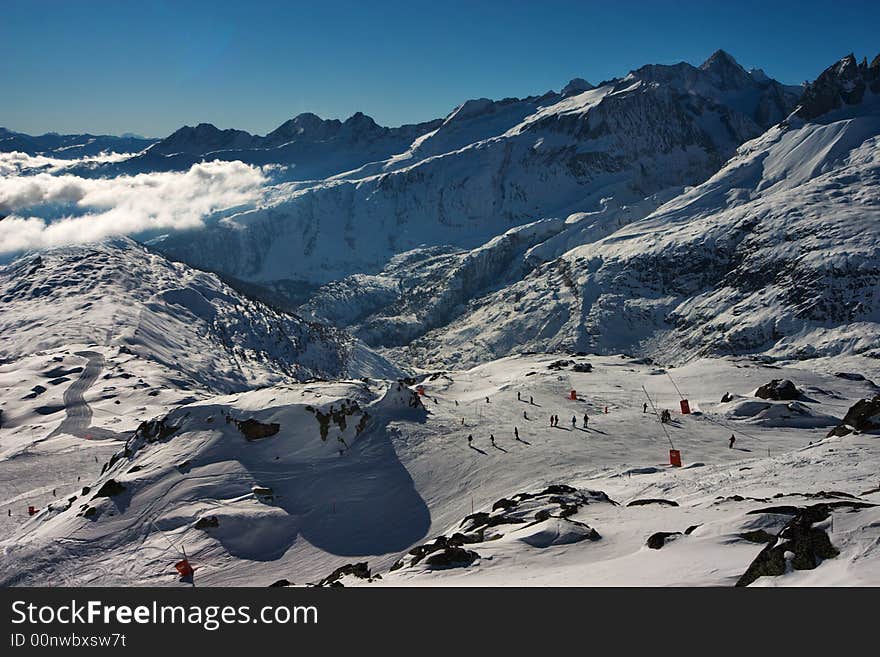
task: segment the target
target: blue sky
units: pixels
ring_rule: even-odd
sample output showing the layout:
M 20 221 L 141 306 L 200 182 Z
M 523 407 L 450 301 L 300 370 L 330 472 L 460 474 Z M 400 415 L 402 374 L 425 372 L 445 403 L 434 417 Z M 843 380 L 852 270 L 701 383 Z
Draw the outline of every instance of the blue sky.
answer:
M 359 109 L 387 126 L 441 117 L 466 98 L 523 96 L 560 88 L 572 77 L 582 77 L 594 82 L 622 75 L 645 63 L 701 62 L 718 47 L 729 51 L 747 68 L 758 67 L 785 83 L 800 83 L 851 51 L 871 59 L 880 51 L 880 2 L 778 2 L 732 1 L 724 2 L 534 1 L 352 2 L 196 1 L 0 0 L 0 126 L 29 133 L 57 132 L 136 133 L 162 137 L 182 125 L 204 121 L 263 134 L 299 112 L 312 111 L 324 117 L 345 118 Z

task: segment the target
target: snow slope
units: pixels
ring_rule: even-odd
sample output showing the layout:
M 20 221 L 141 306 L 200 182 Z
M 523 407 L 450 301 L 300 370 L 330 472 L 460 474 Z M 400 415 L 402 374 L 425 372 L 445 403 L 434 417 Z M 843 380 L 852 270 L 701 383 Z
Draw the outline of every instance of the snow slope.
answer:
M 178 373 L 180 388 L 194 387 L 228 391 L 317 376 L 328 377 L 394 374 L 395 369 L 341 332 L 273 310 L 234 291 L 215 276 L 163 258 L 126 238 L 88 246 L 59 248 L 24 257 L 0 269 L 0 331 L 4 335 L 0 358 L 12 361 L 36 352 L 84 343 L 121 347 Z
M 236 292 L 213 275 L 173 263 L 126 238 L 88 246 L 59 248 L 25 256 L 0 269 L 0 462 L 0 507 L 18 510 L 23 499 L 40 506 L 52 497 L 52 490 L 94 475 L 100 464 L 143 421 L 185 404 L 221 393 L 293 381 L 351 376 L 396 376 L 399 370 L 345 333 L 271 309 Z M 17 526 L 21 519 L 2 513 L 2 523 Z
M 870 381 L 744 359 L 705 359 L 670 371 L 696 414 L 679 416 L 676 390 L 662 369 L 627 357 L 568 357 L 537 355 L 508 358 L 471 369 L 426 375 L 424 398 L 395 381 L 343 381 L 285 385 L 204 400 L 174 410 L 159 424 L 143 425 L 83 494 L 78 485 L 61 488 L 59 498 L 1 543 L 0 579 L 6 584 L 177 584 L 172 567 L 182 545 L 196 568 L 195 585 L 268 585 L 277 581 L 316 582 L 347 563 L 366 561 L 383 584 L 548 584 L 733 585 L 764 546 L 750 532 L 777 533 L 791 518 L 789 511 L 765 508 L 832 503 L 833 526 L 828 535 L 840 554 L 810 570 L 759 579 L 757 584 L 878 584 L 880 573 L 877 551 L 877 438 L 866 434 L 825 439 L 828 429 L 856 399 L 876 393 Z M 587 496 L 571 516 L 549 515 L 529 526 L 498 523 L 478 541 L 463 546 L 479 555 L 467 568 L 407 563 L 410 548 L 456 531 L 465 517 L 522 492 L 538 493 L 551 484 L 573 485 Z M 777 412 L 777 424 L 731 415 L 719 399 L 727 392 L 745 399 L 771 378 L 790 378 L 803 391 L 805 412 L 816 417 L 812 427 L 805 427 L 802 413 Z M 667 432 L 685 462 L 681 470 L 666 466 L 669 444 L 654 414 L 642 412 L 644 385 L 658 407 L 676 409 Z M 558 503 L 544 497 L 502 514 L 527 520 L 541 509 L 558 512 L 568 496 Z M 844 365 L 871 378 L 880 374 L 874 362 L 853 357 Z M 676 532 L 657 550 L 644 544 L 659 531 Z M 576 372 L 574 363 L 590 362 L 593 371 Z M 549 428 L 550 414 L 560 415 L 559 428 Z M 739 437 L 733 449 L 727 446 L 731 431 Z M 567 399 L 570 388 L 577 389 L 578 401 Z M 347 575 L 343 583 L 367 583 Z M 404 556 L 404 566 L 390 570 Z

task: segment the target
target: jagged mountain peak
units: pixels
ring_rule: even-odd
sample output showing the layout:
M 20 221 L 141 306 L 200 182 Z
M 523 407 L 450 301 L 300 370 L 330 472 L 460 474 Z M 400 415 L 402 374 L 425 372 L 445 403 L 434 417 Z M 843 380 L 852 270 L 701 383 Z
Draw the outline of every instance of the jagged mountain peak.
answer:
M 719 49 L 708 58 L 699 68 L 714 78 L 721 89 L 740 89 L 751 85 L 756 81 L 730 54 L 723 50 Z
M 582 78 L 578 77 L 573 79 L 567 83 L 560 92 L 564 96 L 568 96 L 575 95 L 594 89 L 594 85 Z
M 874 59 L 871 65 L 867 66 L 867 57 L 860 65 L 853 52 L 827 68 L 811 83 L 805 89 L 795 115 L 804 120 L 810 120 L 846 105 L 855 105 L 861 103 L 869 89 L 874 94 L 880 93 L 880 55 Z
M 310 140 L 317 140 L 326 139 L 338 133 L 342 123 L 336 119 L 323 119 L 313 112 L 301 113 L 285 122 L 271 132 L 266 135 L 265 139 L 271 144 L 299 139 Z
M 743 69 L 737 61 L 731 54 L 722 49 L 718 49 L 703 62 L 699 68 L 703 70 L 711 70 L 721 68 L 726 68 L 730 67 L 734 68 Z
M 359 132 L 373 131 L 381 128 L 372 118 L 360 111 L 358 111 L 343 122 L 343 126 L 352 130 Z

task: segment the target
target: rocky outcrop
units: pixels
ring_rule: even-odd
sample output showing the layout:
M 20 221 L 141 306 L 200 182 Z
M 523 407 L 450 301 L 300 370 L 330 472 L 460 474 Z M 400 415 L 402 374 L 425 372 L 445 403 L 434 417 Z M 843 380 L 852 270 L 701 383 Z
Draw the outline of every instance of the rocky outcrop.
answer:
M 105 497 L 112 497 L 120 494 L 126 490 L 126 487 L 113 479 L 109 479 L 103 484 L 92 498 Z
M 832 544 L 825 529 L 813 526 L 830 516 L 830 507 L 824 503 L 796 510 L 796 514 L 782 530 L 758 555 L 735 585 L 739 587 L 747 586 L 762 576 L 777 576 L 785 574 L 790 568 L 796 570 L 808 570 L 816 568 L 822 560 L 836 557 L 840 553 Z
M 840 425 L 831 430 L 828 435 L 844 436 L 855 431 L 863 432 L 880 430 L 880 395 L 878 395 L 869 400 L 865 399 L 860 400 L 848 410 Z
M 142 422 L 138 427 L 135 435 L 143 438 L 149 443 L 163 440 L 173 435 L 179 428 L 166 423 L 168 418 L 163 418 L 159 419 L 155 419 Z
M 663 547 L 668 539 L 682 535 L 682 532 L 656 532 L 649 537 L 646 543 L 648 548 L 658 550 Z
M 194 525 L 194 529 L 205 530 L 212 528 L 216 528 L 219 527 L 219 519 L 215 516 L 209 516 L 200 518 Z
M 788 380 L 774 379 L 768 383 L 759 387 L 755 392 L 755 396 L 764 399 L 768 399 L 777 401 L 784 400 L 795 400 L 801 398 L 801 392 L 792 381 Z
M 866 90 L 870 89 L 874 94 L 880 92 L 880 55 L 873 60 L 869 67 L 866 60 L 859 64 L 852 53 L 828 68 L 812 83 L 805 88 L 798 108 L 795 113 L 798 117 L 807 120 L 815 118 L 846 105 L 855 105 L 863 100 Z
M 656 505 L 678 507 L 678 503 L 672 500 L 653 498 L 649 498 L 645 499 L 638 499 L 627 503 L 627 507 L 650 505 Z
M 247 440 L 251 441 L 270 437 L 278 433 L 280 429 L 280 424 L 276 423 L 263 423 L 255 419 L 251 418 L 243 421 L 238 420 L 234 420 L 235 425 Z
M 440 536 L 431 542 L 412 548 L 404 559 L 399 560 L 391 567 L 392 571 L 405 566 L 411 567 L 423 561 L 427 566 L 436 568 L 467 567 L 479 558 L 479 553 L 461 547 L 466 543 L 473 542 L 482 542 L 484 533 L 480 532 L 477 537 L 469 537 L 457 532 L 452 537 Z
M 363 411 L 357 402 L 343 399 L 339 407 L 332 405 L 326 411 L 312 406 L 306 406 L 306 410 L 314 414 L 318 422 L 321 440 L 327 441 L 330 425 L 333 424 L 337 426 L 341 432 L 345 431 L 348 425 L 349 420 L 356 415 L 361 416 L 356 426 L 356 433 L 360 433 L 364 429 L 369 418 L 369 414 Z
M 332 586 L 344 586 L 340 581 L 344 576 L 350 576 L 370 581 L 372 580 L 372 574 L 367 562 L 359 562 L 346 564 L 336 569 L 329 575 L 318 582 L 315 586 L 321 587 Z

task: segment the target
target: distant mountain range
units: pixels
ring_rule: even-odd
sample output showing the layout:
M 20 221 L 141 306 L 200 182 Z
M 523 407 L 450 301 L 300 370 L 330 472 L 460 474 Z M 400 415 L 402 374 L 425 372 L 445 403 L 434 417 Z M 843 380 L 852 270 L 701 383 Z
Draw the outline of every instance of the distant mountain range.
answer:
M 264 136 L 199 124 L 154 142 L 127 139 L 137 154 L 128 159 L 87 165 L 88 176 L 184 169 L 199 161 L 217 159 L 277 165 L 268 171 L 272 182 L 259 202 L 209 216 L 205 229 L 168 233 L 149 244 L 165 256 L 217 274 L 244 293 L 327 324 L 348 329 L 372 347 L 387 350 L 402 363 L 475 362 L 528 348 L 643 352 L 683 361 L 697 354 L 757 352 L 799 356 L 872 349 L 878 310 L 875 263 L 877 106 L 880 58 L 859 63 L 852 54 L 831 66 L 806 88 L 782 85 L 759 70 L 745 70 L 727 52 L 717 51 L 702 64 L 648 65 L 597 85 L 575 78 L 560 91 L 518 99 L 466 101 L 441 120 L 387 129 L 359 112 L 344 122 L 302 113 Z M 93 151 L 117 138 L 47 135 L 36 139 L 5 132 L 4 149 L 17 143 L 46 153 Z

